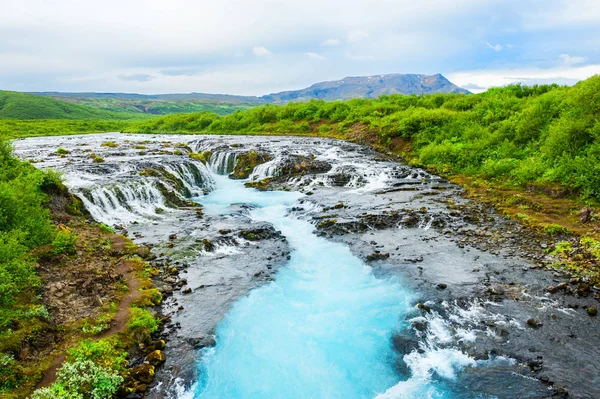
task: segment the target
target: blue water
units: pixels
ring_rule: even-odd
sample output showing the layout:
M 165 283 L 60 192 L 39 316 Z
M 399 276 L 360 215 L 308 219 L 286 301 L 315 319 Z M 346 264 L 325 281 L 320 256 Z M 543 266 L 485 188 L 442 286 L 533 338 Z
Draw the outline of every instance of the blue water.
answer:
M 395 368 L 396 354 L 391 345 L 391 335 L 409 305 L 409 294 L 396 280 L 375 278 L 368 267 L 343 245 L 330 242 L 313 234 L 314 226 L 305 221 L 286 215 L 289 208 L 303 195 L 293 192 L 261 192 L 243 187 L 243 183 L 216 175 L 217 189 L 200 200 L 207 214 L 224 214 L 232 203 L 248 203 L 257 206 L 251 213 L 253 220 L 270 222 L 286 236 L 293 250 L 289 263 L 278 272 L 274 281 L 252 291 L 235 304 L 217 328 L 217 346 L 205 351 L 200 367 L 201 378 L 193 393 L 194 398 L 228 399 L 243 398 L 372 398 L 396 385 L 401 378 Z M 431 387 L 411 386 L 411 397 L 421 397 L 418 392 L 433 394 Z

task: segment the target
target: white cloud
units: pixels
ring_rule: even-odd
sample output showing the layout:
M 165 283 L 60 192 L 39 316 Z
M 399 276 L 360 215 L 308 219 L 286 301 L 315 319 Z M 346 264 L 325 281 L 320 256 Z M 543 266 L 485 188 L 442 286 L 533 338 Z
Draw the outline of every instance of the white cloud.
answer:
M 148 82 L 152 80 L 153 76 L 149 74 L 139 73 L 138 74 L 122 75 L 117 76 L 120 80 L 136 82 Z
M 429 0 L 425 2 L 410 0 L 374 0 L 370 2 L 355 0 L 256 0 L 249 2 L 226 0 L 215 2 L 191 0 L 105 0 L 101 2 L 66 0 L 0 0 L 0 89 L 39 91 L 45 90 L 174 92 L 185 91 L 259 94 L 341 77 L 387 73 L 429 73 L 472 70 L 483 64 L 497 72 L 504 64 L 522 68 L 547 65 L 552 58 L 563 67 L 600 63 L 600 8 L 597 0 L 550 0 L 530 2 L 519 0 Z M 233 71 L 231 80 L 213 78 L 222 76 L 215 71 Z M 310 52 L 327 57 L 327 62 L 316 63 Z M 481 50 L 499 51 L 491 62 Z M 559 59 L 557 55 L 572 52 L 575 47 L 577 55 Z M 515 70 L 504 70 L 499 73 L 505 77 L 527 75 L 511 75 Z M 484 84 L 467 80 L 463 83 Z M 150 25 L 154 29 L 139 29 Z
M 570 66 L 585 63 L 586 59 L 586 57 L 576 56 L 571 56 L 567 54 L 561 54 L 560 57 L 562 59 L 564 64 Z
M 253 47 L 253 54 L 260 57 L 268 57 L 273 55 L 271 51 L 264 47 Z
M 487 42 L 485 44 L 491 49 L 497 52 L 501 51 L 503 48 L 503 46 L 499 44 L 493 45 L 491 43 Z
M 327 39 L 321 43 L 321 46 L 332 47 L 337 46 L 341 44 L 341 41 L 338 39 L 332 38 L 328 38 L 330 39 Z
M 368 33 L 362 30 L 353 30 L 349 32 L 348 33 L 348 41 L 352 43 L 358 42 L 370 36 L 369 35 Z
M 492 87 L 501 87 L 506 85 L 515 83 L 532 84 L 545 84 L 549 83 L 568 84 L 573 84 L 578 81 L 583 80 L 600 73 L 600 65 L 572 66 L 561 65 L 553 68 L 521 68 L 481 70 L 467 71 L 447 74 L 446 77 L 455 84 L 461 87 L 472 87 L 468 90 L 475 92 L 480 92 Z
M 307 57 L 310 59 L 317 60 L 324 60 L 327 58 L 323 56 L 318 54 L 319 53 L 311 52 L 306 52 L 305 55 Z

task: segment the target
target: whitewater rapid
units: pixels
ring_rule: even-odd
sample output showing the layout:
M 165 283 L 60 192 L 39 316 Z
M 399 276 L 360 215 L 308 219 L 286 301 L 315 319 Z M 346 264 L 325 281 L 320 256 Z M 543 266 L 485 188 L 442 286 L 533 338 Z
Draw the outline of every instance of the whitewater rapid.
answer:
M 293 249 L 287 265 L 277 273 L 274 281 L 252 291 L 235 304 L 217 328 L 217 346 L 204 350 L 200 367 L 200 379 L 191 390 L 182 394 L 181 398 L 367 398 L 446 397 L 443 391 L 436 388 L 430 379 L 434 371 L 445 378 L 455 378 L 455 370 L 466 365 L 473 365 L 474 361 L 456 350 L 431 351 L 427 356 L 409 355 L 411 367 L 418 373 L 409 381 L 398 384 L 400 376 L 396 367 L 399 354 L 392 348 L 392 334 L 411 307 L 412 296 L 396 278 L 381 279 L 374 276 L 369 266 L 353 255 L 346 246 L 328 241 L 314 234 L 314 226 L 302 218 L 303 211 L 290 212 L 291 207 L 303 196 L 296 192 L 263 192 L 244 187 L 243 183 L 215 174 L 216 189 L 208 195 L 198 199 L 207 214 L 225 216 L 232 204 L 242 203 L 255 207 L 248 214 L 253 220 L 267 222 L 282 232 Z

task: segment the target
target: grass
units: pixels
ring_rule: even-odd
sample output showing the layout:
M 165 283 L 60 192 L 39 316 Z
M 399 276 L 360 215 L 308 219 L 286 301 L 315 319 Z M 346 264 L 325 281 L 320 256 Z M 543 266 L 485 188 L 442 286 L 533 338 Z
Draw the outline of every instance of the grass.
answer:
M 124 121 L 104 120 L 6 120 L 0 119 L 0 139 L 13 139 L 29 137 L 52 136 L 107 132 L 116 132 L 124 130 L 127 126 L 129 122 Z
M 227 115 L 240 110 L 248 109 L 254 106 L 250 104 L 234 104 L 220 103 L 198 100 L 143 100 L 108 98 L 61 98 L 57 96 L 60 99 L 92 108 L 118 113 L 140 114 L 163 115 L 178 113 L 209 112 L 219 115 Z
M 145 117 L 145 115 L 137 113 L 114 112 L 71 103 L 52 98 L 23 93 L 4 91 L 0 91 L 0 119 L 33 120 L 58 119 L 67 120 L 120 120 L 139 119 Z

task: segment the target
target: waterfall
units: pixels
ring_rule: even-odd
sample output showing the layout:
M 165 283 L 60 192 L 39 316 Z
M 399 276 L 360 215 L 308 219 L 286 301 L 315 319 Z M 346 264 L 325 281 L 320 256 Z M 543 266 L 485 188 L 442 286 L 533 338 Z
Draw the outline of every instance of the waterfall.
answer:
M 226 152 L 218 152 L 213 154 L 210 159 L 209 164 L 212 170 L 216 173 L 222 175 L 231 173 L 235 167 L 235 163 L 238 155 L 234 152 L 224 151 Z
M 116 177 L 108 180 L 99 178 L 89 181 L 78 181 L 78 186 L 73 188 L 74 193 L 78 195 L 94 219 L 110 225 L 118 224 L 122 225 L 137 222 L 151 221 L 160 219 L 164 213 L 176 212 L 174 199 L 185 200 L 191 197 L 200 197 L 211 191 L 215 186 L 209 170 L 203 163 L 186 160 L 186 162 L 140 163 L 139 167 L 132 169 L 130 164 L 120 165 L 119 173 L 115 173 Z

